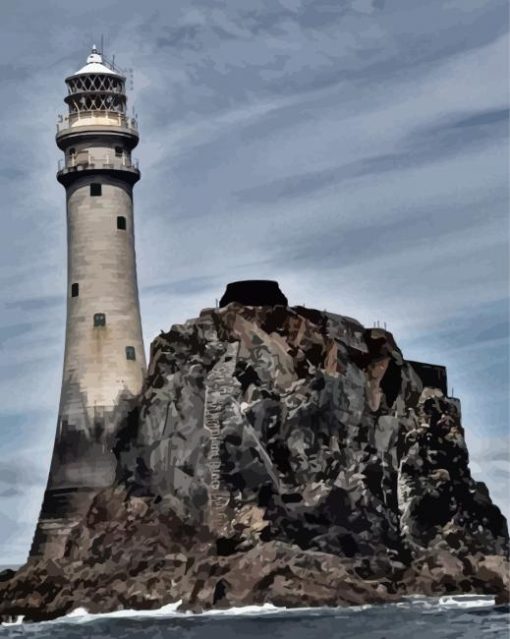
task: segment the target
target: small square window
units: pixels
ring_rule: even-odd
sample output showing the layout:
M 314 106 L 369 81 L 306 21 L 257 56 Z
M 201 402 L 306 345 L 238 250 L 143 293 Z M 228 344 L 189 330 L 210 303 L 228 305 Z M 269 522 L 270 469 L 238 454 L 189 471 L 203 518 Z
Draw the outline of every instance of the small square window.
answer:
M 91 183 L 90 186 L 90 195 L 93 196 L 101 196 L 102 194 L 102 185 L 99 183 Z
M 118 216 L 117 219 L 117 229 L 122 230 L 126 230 L 126 218 L 123 216 Z
M 135 348 L 131 346 L 127 346 L 125 350 L 127 360 L 134 360 L 136 359 Z
M 98 327 L 107 325 L 106 324 L 106 317 L 104 313 L 96 313 L 94 316 L 94 327 Z
M 123 148 L 118 146 L 116 147 L 115 148 L 115 156 L 118 157 L 122 157 L 123 153 Z
M 74 297 L 78 297 L 79 295 L 79 284 L 77 283 L 73 283 L 71 287 L 71 296 Z

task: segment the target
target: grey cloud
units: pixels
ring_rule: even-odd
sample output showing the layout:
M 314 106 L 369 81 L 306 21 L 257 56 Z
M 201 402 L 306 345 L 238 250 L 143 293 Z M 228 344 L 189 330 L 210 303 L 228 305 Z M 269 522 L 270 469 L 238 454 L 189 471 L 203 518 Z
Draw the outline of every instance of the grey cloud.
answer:
M 504 109 L 497 109 L 471 115 L 469 117 L 461 118 L 448 125 L 452 128 L 474 127 L 497 124 L 501 124 L 502 123 L 508 125 L 510 109 L 506 108 Z
M 24 171 L 19 168 L 13 167 L 5 166 L 0 168 L 0 180 L 11 180 L 20 179 L 24 175 Z
M 7 566 L 20 565 L 26 561 L 28 549 L 33 535 L 33 524 L 30 522 L 17 520 L 10 516 L 5 512 L 0 511 L 0 547 L 1 559 L 0 563 Z
M 414 155 L 415 162 L 427 161 L 434 158 L 434 155 L 440 157 L 457 154 L 461 152 L 467 152 L 478 145 L 502 140 L 508 137 L 508 109 L 498 109 L 476 113 L 466 117 L 457 117 L 450 115 L 447 122 L 431 123 L 427 126 L 421 127 L 411 132 L 405 142 L 411 157 Z
M 20 324 L 6 326 L 0 326 L 0 349 L 3 344 L 13 338 L 24 334 L 30 331 L 33 327 L 33 323 L 24 323 Z
M 315 192 L 334 185 L 338 185 L 350 179 L 396 170 L 400 168 L 408 167 L 413 159 L 417 162 L 416 158 L 409 157 L 404 154 L 395 153 L 376 156 L 360 160 L 341 166 L 318 171 L 314 171 L 274 181 L 270 183 L 235 192 L 234 195 L 241 201 L 256 202 L 260 203 L 269 202 L 284 198 L 299 198 L 310 195 Z
M 172 48 L 180 52 L 184 49 L 203 50 L 208 43 L 236 39 L 246 40 L 254 36 L 282 35 L 288 24 L 294 23 L 306 30 L 313 30 L 328 27 L 347 12 L 352 2 L 343 1 L 333 4 L 321 0 L 317 2 L 302 2 L 298 8 L 287 8 L 281 3 L 261 1 L 244 6 L 230 2 L 218 4 L 203 2 L 196 3 L 191 11 L 182 13 L 181 20 L 184 24 L 163 28 L 162 33 L 156 40 L 156 46 L 160 48 Z
M 464 14 L 461 22 L 455 10 L 445 10 L 442 2 L 427 3 L 426 7 L 415 7 L 411 21 L 407 3 L 401 0 L 369 17 L 352 10 L 352 3 L 306 2 L 296 11 L 287 10 L 280 5 L 261 2 L 249 9 L 231 1 L 210 11 L 204 3 L 196 3 L 191 20 L 187 11 L 176 17 L 176 23 L 169 28 L 157 20 L 147 32 L 156 43 L 156 52 L 169 50 L 168 69 L 184 69 L 188 76 L 186 91 L 171 92 L 170 107 L 176 116 L 188 110 L 190 102 L 207 88 L 209 95 L 204 107 L 220 109 L 234 100 L 242 103 L 250 99 L 255 88 L 258 94 L 286 95 L 307 92 L 337 85 L 347 80 L 358 85 L 369 80 L 396 80 L 403 71 L 415 75 L 420 65 L 428 67 L 470 49 L 474 50 L 491 42 L 506 31 L 503 2 L 497 1 L 470 13 L 470 21 Z M 195 101 L 192 107 L 200 109 L 200 101 Z M 174 50 L 178 57 L 171 57 Z
M 4 304 L 5 308 L 13 309 L 18 309 L 24 311 L 39 311 L 43 309 L 52 308 L 56 306 L 61 306 L 63 303 L 63 295 L 47 296 L 42 298 L 18 300 L 14 301 L 5 301 Z
M 18 82 L 31 76 L 32 70 L 29 66 L 25 66 L 5 64 L 0 64 L 0 81 L 5 82 L 15 81 Z
M 343 181 L 373 173 L 396 169 L 397 154 L 389 154 L 361 160 L 342 166 L 304 173 L 281 179 L 268 183 L 234 192 L 234 196 L 240 201 L 260 203 L 271 202 L 284 198 L 301 198 L 328 187 L 341 184 Z
M 351 179 L 389 172 L 397 172 L 432 162 L 437 159 L 443 159 L 451 155 L 456 155 L 462 151 L 467 151 L 482 140 L 499 139 L 506 134 L 506 128 L 499 126 L 493 131 L 467 137 L 461 133 L 455 135 L 446 135 L 443 127 L 435 128 L 431 126 L 426 130 L 410 133 L 403 143 L 404 151 L 369 157 L 336 167 L 296 175 L 246 189 L 241 189 L 233 194 L 241 201 L 256 202 L 262 203 L 274 201 L 283 198 L 301 198 L 328 187 L 340 184 Z M 455 131 L 458 127 L 455 125 L 447 127 L 449 131 Z M 493 121 L 498 125 L 502 125 L 502 119 Z
M 17 488 L 12 488 L 12 487 L 5 490 L 1 491 L 0 492 L 0 498 L 5 498 L 18 497 L 24 494 L 23 493 L 23 492 Z
M 361 263 L 379 253 L 383 254 L 400 251 L 403 246 L 409 246 L 418 240 L 421 246 L 437 241 L 438 237 L 456 233 L 461 229 L 471 228 L 475 233 L 479 223 L 479 209 L 477 205 L 460 204 L 458 214 L 462 210 L 463 218 L 461 222 L 455 214 L 455 207 L 449 206 L 449 215 L 445 215 L 444 208 L 422 208 L 409 202 L 408 219 L 385 220 L 383 214 L 379 221 L 375 221 L 367 228 L 344 228 L 342 224 L 341 208 L 339 204 L 339 215 L 336 223 L 331 223 L 327 237 L 317 229 L 310 230 L 307 236 L 285 246 L 275 247 L 279 261 L 297 261 L 308 266 L 316 265 L 341 267 Z M 499 250 L 494 249 L 493 259 L 500 261 L 504 258 L 505 246 L 500 246 Z M 424 279 L 429 279 L 432 293 L 436 272 L 421 274 Z M 497 204 L 504 208 L 505 200 L 501 199 Z M 410 278 L 409 288 L 415 285 Z
M 0 482 L 9 486 L 16 487 L 22 486 L 26 487 L 31 486 L 40 486 L 44 484 L 47 478 L 47 473 L 35 464 L 31 464 L 24 460 L 24 463 L 19 460 L 0 460 Z
M 212 285 L 214 284 L 215 278 L 203 277 L 196 277 L 177 281 L 169 279 L 169 280 L 166 284 L 151 285 L 144 287 L 143 292 L 147 294 L 163 294 L 186 295 L 191 295 L 200 292 L 210 290 Z
M 495 349 L 499 348 L 498 343 L 503 344 L 508 339 L 509 323 L 509 312 L 508 299 L 504 297 L 496 300 L 490 304 L 483 304 L 468 313 L 464 312 L 458 314 L 449 321 L 435 327 L 433 332 L 422 333 L 421 338 L 430 343 L 440 343 L 443 352 L 453 351 L 460 354 L 462 350 L 475 353 L 475 357 L 479 357 L 474 349 L 489 349 L 492 344 Z M 494 381 L 501 380 L 504 384 L 505 376 L 504 370 L 494 376 Z M 489 442 L 487 451 L 501 450 L 501 441 L 496 447 Z M 503 443 L 503 450 L 507 449 L 510 445 L 506 438 Z M 494 360 L 494 353 L 490 354 L 489 362 Z M 506 350 L 502 350 L 502 354 L 507 356 Z
M 157 37 L 155 43 L 157 48 L 175 48 L 180 50 L 189 48 L 194 50 L 198 50 L 202 48 L 198 38 L 198 36 L 201 31 L 200 27 L 193 25 L 185 25 L 187 26 L 170 28 L 166 30 L 166 34 Z
M 474 338 L 478 343 L 481 342 L 497 340 L 507 340 L 509 336 L 509 330 L 508 315 L 505 321 L 496 321 L 493 325 L 488 328 L 480 330 L 474 332 Z

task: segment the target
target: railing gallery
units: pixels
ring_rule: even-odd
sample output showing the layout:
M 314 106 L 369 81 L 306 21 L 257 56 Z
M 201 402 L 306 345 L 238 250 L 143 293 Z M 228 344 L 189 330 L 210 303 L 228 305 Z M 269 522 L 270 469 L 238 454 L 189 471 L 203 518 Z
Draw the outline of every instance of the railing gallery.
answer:
M 100 169 L 139 170 L 139 165 L 138 160 L 131 160 L 123 155 L 122 157 L 114 157 L 108 156 L 100 158 L 94 157 L 89 154 L 84 157 L 79 157 L 75 158 L 71 156 L 67 162 L 63 159 L 58 160 L 58 172 L 64 172 L 77 171 L 91 169 Z
M 57 124 L 57 133 L 67 129 L 80 126 L 97 125 L 117 126 L 134 131 L 138 131 L 138 126 L 136 118 L 127 116 L 121 113 L 113 111 L 92 110 L 94 111 L 83 111 L 69 114 L 65 116 L 60 115 Z

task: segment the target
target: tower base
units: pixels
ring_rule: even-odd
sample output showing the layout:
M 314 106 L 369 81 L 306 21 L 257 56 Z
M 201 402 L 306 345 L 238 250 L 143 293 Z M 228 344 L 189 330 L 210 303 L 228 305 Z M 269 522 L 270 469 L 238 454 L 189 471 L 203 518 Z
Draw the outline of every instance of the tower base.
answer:
M 98 489 L 80 488 L 46 489 L 40 516 L 34 536 L 29 556 L 34 559 L 41 558 L 59 559 L 65 555 L 66 543 L 72 531 L 82 520 L 88 511 L 93 500 L 99 491 Z

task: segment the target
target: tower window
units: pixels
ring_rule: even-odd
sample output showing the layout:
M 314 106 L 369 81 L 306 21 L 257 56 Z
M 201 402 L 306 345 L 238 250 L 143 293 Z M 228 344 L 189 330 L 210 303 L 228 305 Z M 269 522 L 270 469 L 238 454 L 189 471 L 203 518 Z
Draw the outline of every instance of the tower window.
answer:
M 69 155 L 72 157 L 74 157 L 76 153 L 76 149 L 74 147 L 69 149 Z
M 118 157 L 122 157 L 123 153 L 123 148 L 119 146 L 116 146 L 115 149 L 115 156 Z
M 127 360 L 134 360 L 136 359 L 135 348 L 132 346 L 127 346 L 125 350 Z
M 104 313 L 98 313 L 94 314 L 94 327 L 98 327 L 107 325 L 106 324 L 106 317 Z
M 99 183 L 91 183 L 90 186 L 90 195 L 93 196 L 101 196 L 102 194 L 102 185 Z
M 73 283 L 71 286 L 71 296 L 74 297 L 78 297 L 79 295 L 79 284 L 77 283 Z
M 126 218 L 123 216 L 118 216 L 117 219 L 117 229 L 122 230 L 126 230 Z

